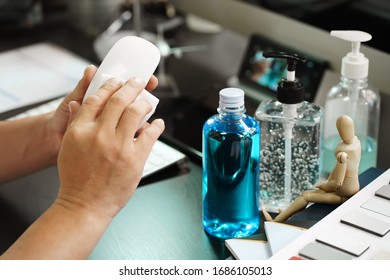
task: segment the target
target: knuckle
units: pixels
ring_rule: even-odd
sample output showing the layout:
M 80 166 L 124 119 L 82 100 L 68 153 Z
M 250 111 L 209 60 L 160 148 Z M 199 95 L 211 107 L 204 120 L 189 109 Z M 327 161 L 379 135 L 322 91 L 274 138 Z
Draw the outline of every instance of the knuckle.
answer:
M 140 82 L 135 79 L 129 79 L 125 84 L 125 86 L 131 87 L 138 90 L 140 92 L 143 88 L 144 90 L 145 85 L 144 85 Z
M 76 142 L 80 142 L 84 140 L 84 133 L 82 129 L 79 128 L 81 127 L 74 125 L 70 125 L 67 130 L 66 135 L 67 133 L 67 137 L 72 139 Z
M 100 88 L 111 92 L 116 90 L 122 85 L 120 81 L 114 78 L 110 78 L 112 79 L 107 80 Z
M 84 104 L 95 106 L 99 106 L 103 103 L 103 99 L 98 95 L 94 94 L 90 96 L 85 100 Z
M 129 102 L 128 98 L 123 94 L 118 94 L 120 93 L 113 95 L 110 99 L 110 103 L 111 103 L 115 106 L 126 106 Z
M 131 117 L 138 117 L 145 114 L 145 110 L 142 109 L 142 106 L 135 106 L 135 104 L 133 104 L 131 105 L 126 107 L 125 112 Z
M 146 101 L 142 99 L 138 99 L 140 100 L 135 100 L 137 101 L 133 103 L 128 106 L 127 105 L 126 111 L 131 114 L 134 115 L 141 115 L 143 116 L 150 112 L 152 110 L 152 106 Z

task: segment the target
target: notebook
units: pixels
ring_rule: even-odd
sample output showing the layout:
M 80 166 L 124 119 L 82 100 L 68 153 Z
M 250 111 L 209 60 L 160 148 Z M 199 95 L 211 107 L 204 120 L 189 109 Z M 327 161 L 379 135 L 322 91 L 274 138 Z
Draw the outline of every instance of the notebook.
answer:
M 54 44 L 43 42 L 0 53 L 0 113 L 38 103 L 44 101 L 59 97 L 72 90 L 82 76 L 85 68 L 90 63 L 86 60 L 76 55 L 69 51 Z

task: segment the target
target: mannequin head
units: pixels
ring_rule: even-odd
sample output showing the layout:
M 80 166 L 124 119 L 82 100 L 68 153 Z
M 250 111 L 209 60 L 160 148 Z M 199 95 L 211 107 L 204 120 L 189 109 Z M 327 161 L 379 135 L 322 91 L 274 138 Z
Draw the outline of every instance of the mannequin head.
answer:
M 336 126 L 340 136 L 343 142 L 347 144 L 351 144 L 352 143 L 355 136 L 354 124 L 352 118 L 346 115 L 342 115 L 337 119 Z

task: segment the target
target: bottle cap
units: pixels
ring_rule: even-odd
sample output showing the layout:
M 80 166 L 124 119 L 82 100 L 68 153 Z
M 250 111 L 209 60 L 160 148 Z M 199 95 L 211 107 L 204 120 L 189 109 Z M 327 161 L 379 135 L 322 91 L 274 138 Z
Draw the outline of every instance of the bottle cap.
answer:
M 233 109 L 244 106 L 244 96 L 245 94 L 243 90 L 238 88 L 228 87 L 230 88 L 225 88 L 220 91 L 219 94 L 219 106 L 222 108 L 229 108 Z
M 352 51 L 348 53 L 344 56 L 342 60 L 341 73 L 342 76 L 352 79 L 356 79 L 365 78 L 368 76 L 369 60 L 360 52 L 360 48 L 361 42 L 369 41 L 372 37 L 370 34 L 362 31 L 350 30 L 336 30 L 330 32 L 330 35 L 351 42 Z
M 274 58 L 279 58 L 286 59 L 287 63 L 287 77 L 278 83 L 277 92 L 277 100 L 282 103 L 287 104 L 294 104 L 301 103 L 304 99 L 304 89 L 303 85 L 299 80 L 295 78 L 295 74 L 296 66 L 298 62 L 302 62 L 302 63 L 306 62 L 306 58 L 295 54 L 291 54 L 283 52 L 267 52 L 262 55 L 267 58 L 273 57 Z

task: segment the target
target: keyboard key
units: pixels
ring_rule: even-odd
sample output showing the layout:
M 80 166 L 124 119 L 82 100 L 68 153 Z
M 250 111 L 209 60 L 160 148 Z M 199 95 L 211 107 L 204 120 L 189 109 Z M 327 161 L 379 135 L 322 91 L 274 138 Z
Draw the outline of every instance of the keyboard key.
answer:
M 384 185 L 375 192 L 375 195 L 386 199 L 390 200 L 390 185 Z
M 353 259 L 353 256 L 328 246 L 320 243 L 313 242 L 308 244 L 299 251 L 299 255 L 300 255 L 307 258 L 315 260 L 349 260 Z
M 335 248 L 346 252 L 358 257 L 369 248 L 369 244 L 363 241 L 362 241 L 351 235 L 351 233 L 344 230 L 337 229 L 333 229 L 323 232 L 318 235 L 316 239 L 319 242 L 326 244 Z
M 331 259 L 328 255 L 329 248 L 333 249 L 337 252 L 345 253 L 344 258 L 349 256 L 356 260 L 390 260 L 390 167 L 374 180 L 313 226 L 307 230 L 288 245 L 277 252 L 269 259 L 273 260 L 288 259 L 297 256 L 307 259 L 309 258 L 318 259 Z M 315 242 L 304 249 L 301 249 L 307 244 Z M 321 247 L 315 244 L 320 244 L 324 246 Z
M 373 260 L 390 260 L 390 253 L 389 251 L 381 250 L 372 255 L 370 259 Z
M 368 232 L 379 236 L 384 236 L 390 229 L 390 223 L 385 222 L 355 211 L 354 211 L 345 215 L 341 218 L 341 222 L 343 223 L 351 226 Z
M 361 207 L 366 209 L 380 214 L 385 216 L 390 217 L 390 202 L 381 198 L 373 197 L 362 205 L 361 206 Z
M 290 260 L 304 260 L 304 259 L 298 256 L 292 256 L 292 257 L 288 259 Z

